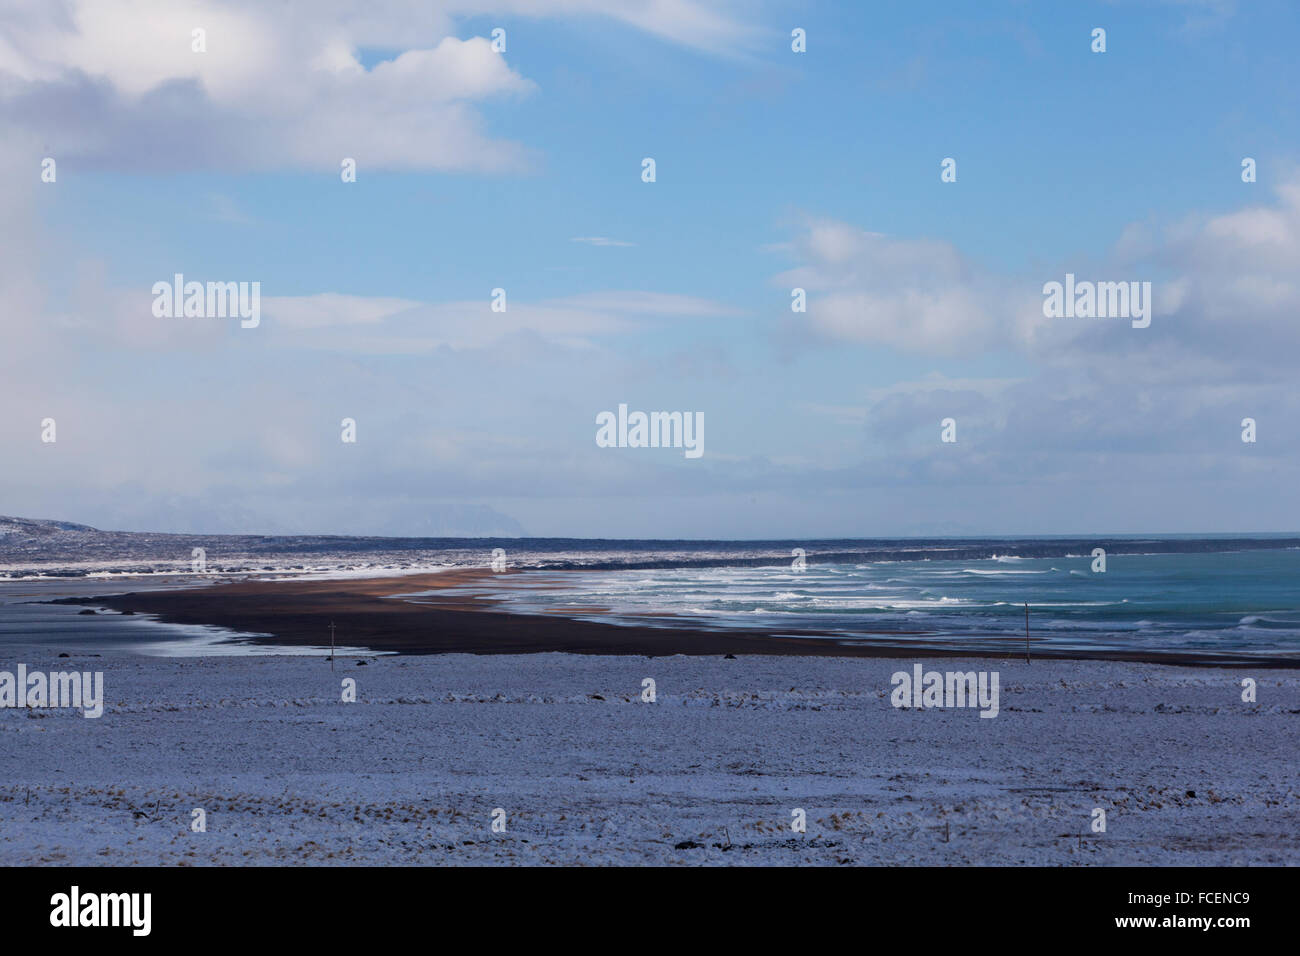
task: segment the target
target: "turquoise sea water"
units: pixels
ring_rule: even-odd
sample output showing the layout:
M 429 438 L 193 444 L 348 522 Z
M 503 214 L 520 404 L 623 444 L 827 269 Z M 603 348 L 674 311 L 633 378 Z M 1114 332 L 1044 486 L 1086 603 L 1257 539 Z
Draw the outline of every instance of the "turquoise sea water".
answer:
M 1256 653 L 1300 655 L 1300 549 L 1217 552 L 1107 555 L 1105 572 L 1094 572 L 1091 553 L 1043 558 L 1009 554 L 979 559 L 936 559 L 870 562 L 822 562 L 809 550 L 802 572 L 787 564 L 763 567 L 696 567 L 529 573 L 524 588 L 500 589 L 497 595 L 512 609 L 525 612 L 562 611 L 591 619 L 671 625 L 828 631 L 845 636 L 975 648 L 1024 645 L 1027 603 L 1033 642 L 1074 649 Z

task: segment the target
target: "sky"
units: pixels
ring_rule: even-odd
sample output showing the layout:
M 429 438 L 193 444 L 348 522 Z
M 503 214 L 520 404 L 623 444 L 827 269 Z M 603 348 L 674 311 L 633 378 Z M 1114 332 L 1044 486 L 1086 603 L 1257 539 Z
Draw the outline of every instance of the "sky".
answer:
M 0 0 L 0 515 L 63 519 L 111 529 L 186 532 L 709 538 L 1300 531 L 1300 60 L 1300 7 L 1284 0 L 1164 0 L 866 3 L 571 0 L 262 3 L 174 0 Z M 598 445 L 597 415 L 620 407 L 703 417 L 703 451 Z M 1151 322 L 1044 315 L 1045 283 L 1150 282 Z M 257 327 L 226 316 L 156 316 L 154 284 L 185 281 L 260 283 Z

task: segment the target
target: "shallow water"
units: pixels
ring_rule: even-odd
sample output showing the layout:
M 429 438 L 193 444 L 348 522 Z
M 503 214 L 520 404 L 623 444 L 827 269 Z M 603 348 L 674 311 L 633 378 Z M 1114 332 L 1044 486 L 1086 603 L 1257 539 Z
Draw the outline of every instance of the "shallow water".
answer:
M 41 603 L 65 597 L 105 595 L 126 590 L 139 591 L 170 587 L 191 587 L 203 582 L 191 581 L 130 582 L 76 579 L 56 579 L 33 581 L 0 581 L 0 658 L 7 657 L 6 647 L 47 647 L 62 652 L 114 654 L 123 653 L 170 657 L 250 656 L 277 654 L 318 656 L 330 654 L 330 647 L 282 646 L 251 642 L 252 635 L 213 626 L 164 624 L 142 614 L 126 614 L 100 609 L 94 615 L 82 614 L 86 607 Z M 336 653 L 351 656 L 374 654 L 366 649 L 339 646 Z
M 899 640 L 921 640 L 969 650 L 1024 641 L 1027 603 L 1032 640 L 1059 648 L 1289 654 L 1300 655 L 1300 550 L 1284 550 L 1108 555 L 1105 572 L 1093 572 L 1091 555 L 1033 558 L 1009 554 L 983 560 L 934 560 L 855 563 L 819 563 L 815 553 L 807 553 L 805 570 L 777 567 L 647 569 L 517 575 L 495 594 L 510 610 L 533 613 L 556 609 L 589 619 L 717 628 L 782 628 L 824 631 L 867 639 L 888 632 Z

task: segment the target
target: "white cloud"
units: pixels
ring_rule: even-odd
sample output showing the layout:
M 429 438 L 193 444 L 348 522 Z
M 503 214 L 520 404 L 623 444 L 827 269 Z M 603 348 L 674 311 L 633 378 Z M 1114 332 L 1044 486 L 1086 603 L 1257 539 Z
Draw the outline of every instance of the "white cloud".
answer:
M 652 314 L 666 316 L 702 317 L 741 315 L 741 310 L 713 300 L 683 295 L 642 291 L 613 291 L 580 294 L 556 300 L 559 305 L 586 310 L 600 310 L 638 314 Z
M 59 128 L 59 154 L 119 168 L 337 169 L 343 156 L 356 159 L 361 169 L 389 168 L 498 171 L 519 169 L 530 160 L 527 149 L 487 133 L 475 105 L 492 98 L 527 96 L 537 91 L 534 83 L 514 71 L 484 37 L 460 39 L 452 35 L 457 16 L 489 13 L 474 3 L 352 2 L 333 0 L 297 6 L 246 1 L 219 4 L 200 0 L 40 0 L 6 4 L 0 15 L 0 124 L 43 130 Z M 713 5 L 693 0 L 600 4 L 568 0 L 497 3 L 497 11 L 530 16 L 606 15 L 672 41 L 704 48 L 721 48 L 729 35 L 738 44 L 751 35 Z M 394 50 L 397 55 L 366 70 L 356 54 L 367 46 Z M 192 51 L 194 29 L 205 30 L 206 52 Z
M 600 247 L 630 247 L 635 246 L 635 243 L 613 239 L 606 237 L 596 236 L 594 237 L 575 237 L 570 240 L 572 242 L 584 243 Z
M 1300 417 L 1293 370 L 1300 355 L 1300 178 L 1292 178 L 1265 202 L 1222 214 L 1189 217 L 1171 224 L 1133 223 L 1110 252 L 1089 263 L 1058 262 L 1050 275 L 1023 278 L 982 273 L 946 243 L 885 237 L 836 222 L 813 222 L 783 250 L 798 257 L 799 266 L 777 278 L 782 285 L 807 285 L 810 311 L 790 317 L 816 337 L 932 355 L 951 355 L 957 342 L 964 357 L 1008 347 L 1020 352 L 1025 374 L 1013 380 L 930 376 L 862 390 L 858 402 L 808 403 L 807 409 L 855 434 L 862 460 L 845 471 L 854 479 L 898 488 L 961 487 L 963 501 L 995 488 L 987 507 L 1001 510 L 1007 528 L 1019 520 L 1019 503 L 1036 501 L 1046 514 L 1063 487 L 1079 508 L 1070 519 L 1114 529 L 1280 529 L 1293 526 L 1297 512 L 1282 490 L 1300 479 L 1294 424 Z M 1043 320 L 1040 284 L 1069 270 L 1097 279 L 1152 280 L 1157 309 L 1147 330 L 1108 320 Z M 1240 421 L 1255 418 L 1269 435 L 1255 446 L 1240 441 Z M 958 422 L 958 444 L 939 443 L 939 421 L 948 416 Z
M 735 314 L 728 306 L 705 299 L 644 291 L 612 291 L 534 302 L 507 300 L 506 312 L 492 312 L 489 300 L 429 303 L 397 298 L 366 297 L 329 293 L 295 297 L 268 297 L 263 300 L 264 331 L 274 345 L 374 354 L 421 354 L 440 348 L 486 348 L 509 336 L 527 332 L 567 347 L 591 348 L 599 338 L 636 331 L 647 317 L 671 319 Z
M 804 288 L 808 296 L 806 321 L 820 335 L 834 340 L 893 346 L 903 350 L 945 355 L 1007 346 L 1026 333 L 1019 323 L 1009 321 L 1004 306 L 1011 294 L 1004 281 L 979 271 L 951 243 L 927 239 L 903 239 L 865 231 L 837 221 L 811 221 L 793 244 L 792 250 L 802 264 L 776 277 L 781 286 Z M 1024 311 L 1030 299 L 1022 293 L 1017 304 L 1021 316 L 1033 317 Z
M 288 329 L 307 329 L 346 325 L 367 325 L 376 323 L 421 305 L 419 301 L 395 298 L 354 296 L 334 293 L 323 293 L 306 296 L 288 297 L 268 297 L 263 300 L 263 308 L 270 320 Z
M 1048 365 L 1130 360 L 1147 364 L 1160 359 L 1157 376 L 1171 363 L 1254 377 L 1262 367 L 1281 368 L 1294 362 L 1300 343 L 1300 272 L 1300 178 L 1299 174 L 1279 187 L 1271 204 L 1246 207 L 1223 215 L 1191 217 L 1171 224 L 1135 223 L 1125 229 L 1111 251 L 1093 262 L 1060 261 L 1046 273 L 1022 276 L 992 273 L 973 264 L 952 244 L 938 240 L 896 238 L 830 220 L 812 221 L 784 248 L 799 264 L 774 278 L 781 287 L 807 289 L 807 313 L 793 318 L 814 337 L 937 356 L 968 355 L 1011 349 Z M 1047 319 L 1042 316 L 1042 283 L 1062 279 L 1066 272 L 1098 281 L 1151 281 L 1154 304 L 1151 328 L 1133 330 L 1124 320 Z
M 497 11 L 529 16 L 600 16 L 614 20 L 672 43 L 715 54 L 735 56 L 747 53 L 778 35 L 776 31 L 766 32 L 743 21 L 754 19 L 755 3 L 742 0 L 503 0 L 489 3 Z M 471 5 L 457 4 L 461 9 Z

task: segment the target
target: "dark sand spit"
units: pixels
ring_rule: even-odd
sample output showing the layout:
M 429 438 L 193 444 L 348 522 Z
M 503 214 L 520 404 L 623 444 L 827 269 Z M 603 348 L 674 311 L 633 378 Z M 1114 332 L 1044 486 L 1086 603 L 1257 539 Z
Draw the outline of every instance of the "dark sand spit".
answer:
M 501 611 L 490 592 L 510 585 L 514 572 L 494 573 L 486 569 L 459 569 L 381 578 L 267 580 L 247 579 L 196 587 L 67 598 L 55 602 L 153 615 L 163 623 L 213 625 L 252 635 L 261 643 L 300 646 L 329 645 L 330 624 L 335 623 L 338 643 L 400 654 L 511 654 L 555 652 L 657 656 L 745 654 L 854 657 L 1024 657 L 1024 641 L 990 640 L 987 651 L 957 651 L 922 633 L 883 632 L 866 639 L 848 639 L 828 632 L 780 630 L 707 630 L 695 627 L 634 626 L 571 619 L 559 608 L 554 615 L 523 615 Z M 1121 660 L 1199 666 L 1236 666 L 1300 668 L 1300 658 L 1230 654 L 1187 654 L 1138 649 L 1131 651 L 1084 651 L 1046 646 L 1031 638 L 1031 655 L 1036 658 Z M 395 597 L 433 589 L 442 593 L 413 600 Z

